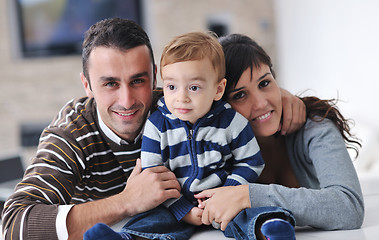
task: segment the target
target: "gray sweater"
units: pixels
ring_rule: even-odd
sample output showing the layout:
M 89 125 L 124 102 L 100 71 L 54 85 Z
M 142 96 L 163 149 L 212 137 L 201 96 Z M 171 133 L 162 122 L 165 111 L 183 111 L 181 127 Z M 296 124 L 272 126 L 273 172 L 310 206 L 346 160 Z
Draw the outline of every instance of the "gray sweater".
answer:
M 286 143 L 290 161 L 301 188 L 290 188 L 275 184 L 266 185 L 260 184 L 250 184 L 249 188 L 251 203 L 251 207 L 272 206 L 278 206 L 290 210 L 294 215 L 298 226 L 309 226 L 326 230 L 347 229 L 353 229 L 360 228 L 363 222 L 364 214 L 364 202 L 358 178 L 351 159 L 347 151 L 343 138 L 334 124 L 328 119 L 318 122 L 308 119 L 304 127 L 297 132 L 286 137 Z

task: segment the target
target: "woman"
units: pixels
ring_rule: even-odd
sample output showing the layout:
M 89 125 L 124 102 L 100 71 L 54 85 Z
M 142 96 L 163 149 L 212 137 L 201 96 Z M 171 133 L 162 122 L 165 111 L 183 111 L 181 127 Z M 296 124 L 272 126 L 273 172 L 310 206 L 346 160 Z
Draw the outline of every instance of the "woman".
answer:
M 307 107 L 307 120 L 304 126 L 296 132 L 285 136 L 277 133 L 280 128 L 282 113 L 280 90 L 275 80 L 270 57 L 265 52 L 258 44 L 248 37 L 240 34 L 234 34 L 219 39 L 225 52 L 227 85 L 224 97 L 234 108 L 249 120 L 260 146 L 266 165 L 257 183 L 234 187 L 225 187 L 207 190 L 197 195 L 199 199 L 209 198 L 203 204 L 204 210 L 202 220 L 204 224 L 209 224 L 213 221 L 221 223 L 221 230 L 225 229 L 227 224 L 243 209 L 252 207 L 277 206 L 290 210 L 294 215 L 297 226 L 309 226 L 325 230 L 346 229 L 355 229 L 361 227 L 364 215 L 364 204 L 360 185 L 353 164 L 347 151 L 346 146 L 353 148 L 358 154 L 357 147 L 361 144 L 351 135 L 348 123 L 331 101 L 310 97 L 302 98 Z M 224 199 L 228 201 L 227 206 Z

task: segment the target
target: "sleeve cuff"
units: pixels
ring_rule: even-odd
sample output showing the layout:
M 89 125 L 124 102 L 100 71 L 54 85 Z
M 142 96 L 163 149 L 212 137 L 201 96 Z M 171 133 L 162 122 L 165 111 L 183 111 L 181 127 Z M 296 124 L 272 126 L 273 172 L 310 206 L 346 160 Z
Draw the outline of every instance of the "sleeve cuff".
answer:
M 56 230 L 58 238 L 58 240 L 67 240 L 68 238 L 68 233 L 67 226 L 66 222 L 68 214 L 71 209 L 74 205 L 61 205 L 59 206 L 58 207 L 58 212 L 56 220 Z
M 174 215 L 177 220 L 180 221 L 194 206 L 194 204 L 193 204 L 186 199 L 187 198 L 182 197 L 171 205 L 169 207 L 170 212 Z
M 241 185 L 241 183 L 233 179 L 227 178 L 227 179 L 224 184 L 224 186 L 236 186 Z
M 40 239 L 43 235 L 45 239 L 57 239 L 56 226 L 56 220 L 58 208 L 58 205 L 54 204 L 55 205 L 37 204 L 30 209 L 28 220 L 26 222 L 27 226 L 26 226 L 28 233 L 28 239 Z

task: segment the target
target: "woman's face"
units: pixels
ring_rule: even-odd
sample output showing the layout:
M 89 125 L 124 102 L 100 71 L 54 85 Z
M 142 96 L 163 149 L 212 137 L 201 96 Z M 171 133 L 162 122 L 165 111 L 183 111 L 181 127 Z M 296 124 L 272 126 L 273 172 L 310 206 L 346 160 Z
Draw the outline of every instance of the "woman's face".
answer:
M 246 69 L 241 76 L 235 88 L 227 93 L 227 99 L 233 108 L 249 120 L 254 132 L 257 137 L 265 137 L 273 135 L 278 131 L 280 124 L 282 111 L 281 92 L 274 78 L 271 73 L 270 69 L 267 65 L 261 64 L 260 67 L 253 69 L 253 75 L 252 77 L 250 68 Z

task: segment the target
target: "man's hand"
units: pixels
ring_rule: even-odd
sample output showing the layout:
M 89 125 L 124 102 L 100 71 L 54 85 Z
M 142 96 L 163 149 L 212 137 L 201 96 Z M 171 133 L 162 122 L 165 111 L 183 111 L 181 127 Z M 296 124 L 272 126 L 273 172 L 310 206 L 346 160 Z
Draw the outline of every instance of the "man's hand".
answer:
M 99 221 L 108 225 L 112 225 L 127 217 L 133 216 L 139 213 L 152 209 L 170 198 L 176 198 L 180 197 L 180 186 L 174 174 L 170 170 L 163 166 L 155 167 L 142 171 L 140 160 L 138 159 L 135 167 L 128 179 L 127 184 L 122 192 L 107 198 L 99 200 L 76 205 L 72 207 L 67 216 L 67 228 L 70 239 L 83 239 L 83 233 Z
M 278 131 L 280 131 L 282 135 L 284 135 L 295 132 L 301 128 L 304 124 L 306 120 L 306 108 L 304 103 L 302 100 L 283 89 L 281 89 L 282 102 L 283 108 L 283 122 L 279 128 Z
M 241 211 L 246 208 L 251 207 L 250 202 L 248 185 L 241 185 L 237 186 L 233 186 L 221 187 L 213 189 L 206 190 L 194 196 L 199 200 L 199 208 L 203 208 L 202 221 L 203 224 L 210 225 L 214 219 L 214 221 L 221 224 L 221 230 L 224 231 L 228 223 Z M 225 204 L 226 201 L 229 204 Z
M 125 188 L 121 194 L 124 202 L 128 202 L 130 205 L 128 206 L 131 216 L 141 213 L 156 207 L 168 199 L 180 197 L 180 192 L 181 188 L 176 178 L 175 174 L 165 167 L 161 166 L 146 169 L 142 172 L 140 159 L 137 159 L 136 165 L 128 180 Z
M 186 222 L 187 223 L 198 226 L 202 225 L 202 219 L 203 209 L 202 209 L 198 207 L 193 207 L 190 212 L 189 212 L 184 216 L 182 220 Z

